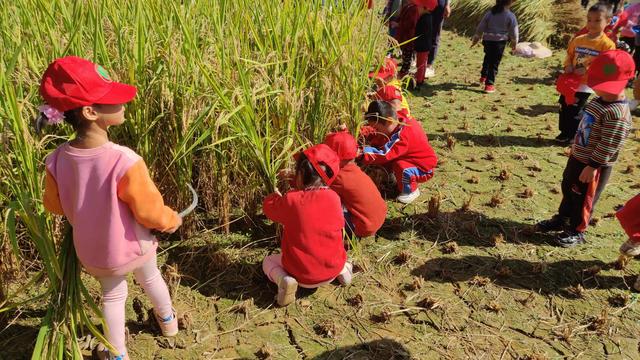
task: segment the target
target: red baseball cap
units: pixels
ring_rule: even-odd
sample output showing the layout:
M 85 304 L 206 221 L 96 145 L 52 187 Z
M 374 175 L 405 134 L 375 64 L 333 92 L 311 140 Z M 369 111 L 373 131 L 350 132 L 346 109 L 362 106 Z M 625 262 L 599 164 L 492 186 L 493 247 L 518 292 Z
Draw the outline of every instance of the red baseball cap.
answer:
M 338 155 L 330 147 L 325 144 L 319 144 L 302 151 L 302 152 L 310 162 L 316 171 L 323 180 L 327 186 L 331 185 L 337 176 L 340 168 L 339 163 L 340 161 Z M 332 170 L 333 176 L 329 177 L 326 173 L 320 166 L 322 164 Z M 294 159 L 298 160 L 300 153 L 294 154 Z
M 576 99 L 575 95 L 580 85 L 582 80 L 582 76 L 575 73 L 564 73 L 559 75 L 556 82 L 556 88 L 559 93 L 564 96 L 566 104 L 570 105 L 574 104 Z
M 397 70 L 397 62 L 393 59 L 385 56 L 385 61 L 383 65 L 379 68 L 377 72 L 375 71 L 369 73 L 369 77 L 371 78 L 375 77 L 387 81 L 395 77 Z
M 394 86 L 390 85 L 387 85 L 377 90 L 376 93 L 376 97 L 380 100 L 390 102 L 394 100 L 402 100 L 402 94 L 401 90 Z
M 430 11 L 433 11 L 438 5 L 438 1 L 436 0 L 413 0 L 413 1 L 415 5 L 423 7 Z
M 326 136 L 324 140 L 324 144 L 325 144 L 335 152 L 338 156 L 340 160 L 350 160 L 354 159 L 357 155 L 357 143 L 354 137 L 347 131 L 343 130 L 338 132 L 331 133 Z
M 619 94 L 623 92 L 629 80 L 634 78 L 635 74 L 635 65 L 632 56 L 626 52 L 621 50 L 609 50 L 601 53 L 591 63 L 587 71 L 587 85 L 594 90 L 596 90 L 611 94 Z
M 85 59 L 74 56 L 68 56 L 55 60 L 49 65 L 42 78 L 40 86 L 40 93 L 47 104 L 59 111 L 63 112 L 84 106 L 96 104 L 123 104 L 131 101 L 135 96 L 137 91 L 136 87 L 112 81 L 108 73 L 104 68 Z

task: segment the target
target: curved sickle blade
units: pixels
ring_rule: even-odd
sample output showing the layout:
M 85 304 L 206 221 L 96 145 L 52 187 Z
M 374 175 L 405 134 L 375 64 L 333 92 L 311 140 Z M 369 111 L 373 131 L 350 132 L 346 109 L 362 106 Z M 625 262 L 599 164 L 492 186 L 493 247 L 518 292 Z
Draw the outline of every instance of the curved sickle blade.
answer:
M 180 217 L 183 218 L 188 215 L 197 207 L 198 203 L 198 195 L 191 185 L 187 184 L 188 189 L 191 191 L 192 195 L 192 203 L 185 209 L 181 212 L 179 214 Z

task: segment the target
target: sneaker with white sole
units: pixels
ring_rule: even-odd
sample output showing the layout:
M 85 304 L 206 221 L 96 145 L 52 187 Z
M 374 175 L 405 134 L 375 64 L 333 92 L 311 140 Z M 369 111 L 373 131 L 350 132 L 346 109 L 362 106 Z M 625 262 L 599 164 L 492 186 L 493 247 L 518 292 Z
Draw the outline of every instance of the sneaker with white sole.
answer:
M 409 204 L 413 202 L 414 200 L 420 196 L 420 192 L 418 188 L 416 190 L 410 193 L 404 193 L 400 194 L 397 198 L 397 202 L 398 201 L 404 204 Z
M 172 309 L 172 314 L 165 318 L 160 317 L 157 313 L 154 312 L 155 317 L 163 335 L 163 336 L 168 337 L 172 337 L 178 334 L 178 323 L 177 314 L 175 310 L 176 309 Z
M 346 286 L 351 284 L 352 280 L 353 265 L 351 263 L 347 262 L 346 264 L 345 262 L 345 271 L 338 275 L 337 279 L 339 283 Z
M 285 276 L 280 279 L 278 286 L 277 304 L 282 307 L 286 306 L 290 304 L 295 301 L 296 297 L 297 287 L 298 289 L 298 283 L 296 279 L 290 276 Z
M 435 71 L 433 67 L 427 67 L 425 70 L 425 78 L 431 78 L 435 76 Z

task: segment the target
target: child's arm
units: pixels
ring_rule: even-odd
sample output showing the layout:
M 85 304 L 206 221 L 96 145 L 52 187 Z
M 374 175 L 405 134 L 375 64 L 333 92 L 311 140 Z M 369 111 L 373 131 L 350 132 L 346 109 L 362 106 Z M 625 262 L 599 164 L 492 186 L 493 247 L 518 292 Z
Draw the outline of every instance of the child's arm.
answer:
M 475 35 L 473 36 L 472 43 L 471 47 L 473 47 L 479 42 L 482 37 L 483 33 L 486 32 L 488 24 L 490 13 L 491 12 L 487 12 L 482 19 L 478 25 L 476 29 Z
M 519 41 L 519 28 L 518 23 L 516 17 L 512 13 L 511 18 L 512 16 L 512 21 L 510 25 L 509 37 L 510 37 L 512 51 L 515 51 L 517 45 Z
M 275 222 L 283 223 L 287 216 L 286 205 L 286 200 L 280 192 L 276 191 L 265 198 L 263 202 L 263 213 L 270 219 Z
M 575 55 L 575 44 L 573 40 L 569 43 L 567 50 L 567 55 L 564 62 L 564 72 L 567 73 L 572 73 L 574 70 L 573 64 L 573 60 Z
M 144 160 L 140 160 L 129 168 L 118 184 L 118 195 L 119 199 L 128 204 L 137 222 L 149 229 L 154 229 L 159 231 L 172 233 L 182 224 L 182 220 L 175 211 L 165 205 L 162 196 L 150 176 Z
M 45 184 L 45 188 L 43 198 L 43 202 L 45 209 L 52 213 L 59 215 L 64 215 L 64 214 L 59 197 L 58 187 L 55 179 L 48 169 L 46 171 Z
M 402 130 L 401 130 L 391 136 L 390 140 L 380 149 L 369 146 L 364 147 L 363 152 L 363 162 L 366 164 L 378 164 L 378 165 L 387 163 L 405 154 L 408 150 L 408 143 L 401 135 Z

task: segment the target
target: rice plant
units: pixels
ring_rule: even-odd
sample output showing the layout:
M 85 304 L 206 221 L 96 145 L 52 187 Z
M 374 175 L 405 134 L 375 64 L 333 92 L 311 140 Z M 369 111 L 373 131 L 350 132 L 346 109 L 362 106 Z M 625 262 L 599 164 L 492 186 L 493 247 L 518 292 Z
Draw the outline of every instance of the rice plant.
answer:
M 47 289 L 35 300 L 46 300 L 50 306 L 35 345 L 34 358 L 81 358 L 76 338 L 87 330 L 99 337 L 100 313 L 81 281 L 80 268 L 69 237 L 63 237 L 59 221 L 46 214 L 41 203 L 45 156 L 72 135 L 69 127 L 47 128 L 45 137 L 37 138 L 29 127 L 39 104 L 38 87 L 40 75 L 53 59 L 70 54 L 88 58 L 110 70 L 112 78 L 138 86 L 138 98 L 127 106 L 127 123 L 112 130 L 112 140 L 136 150 L 146 161 L 167 202 L 176 209 L 190 201 L 184 185 L 191 182 L 206 200 L 199 216 L 228 224 L 230 216 L 255 211 L 258 197 L 274 189 L 277 171 L 289 164 L 292 154 L 307 143 L 320 141 L 329 129 L 344 122 L 353 130 L 358 126 L 365 89 L 369 86 L 367 72 L 384 57 L 386 40 L 382 23 L 375 13 L 364 10 L 360 0 L 344 1 L 328 7 L 319 1 L 269 0 L 199 0 L 175 2 L 156 0 L 113 1 L 17 0 L 0 7 L 0 35 L 3 45 L 0 63 L 0 147 L 0 205 L 4 210 L 0 251 L 10 249 L 17 261 L 31 261 L 42 276 L 30 272 L 35 282 L 44 279 Z M 14 297 L 0 282 L 0 314 L 15 306 Z

